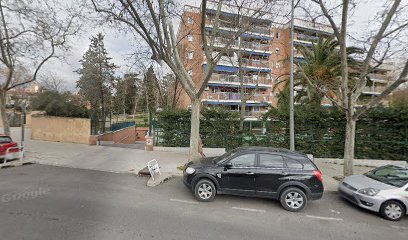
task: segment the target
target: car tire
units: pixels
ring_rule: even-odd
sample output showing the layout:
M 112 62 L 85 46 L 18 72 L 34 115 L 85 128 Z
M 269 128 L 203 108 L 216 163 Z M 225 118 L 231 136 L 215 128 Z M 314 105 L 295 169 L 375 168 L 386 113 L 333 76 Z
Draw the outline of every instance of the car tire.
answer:
M 213 200 L 216 194 L 216 189 L 214 184 L 211 180 L 207 179 L 202 179 L 197 182 L 194 187 L 194 193 L 195 197 L 198 201 L 205 202 L 209 202 Z
M 392 221 L 398 221 L 405 216 L 405 207 L 399 202 L 394 200 L 390 200 L 382 204 L 380 211 L 381 216 L 386 219 Z
M 298 212 L 304 209 L 307 205 L 307 197 L 305 193 L 300 189 L 295 187 L 289 187 L 282 192 L 280 196 L 280 202 L 283 208 L 289 211 L 294 212 Z

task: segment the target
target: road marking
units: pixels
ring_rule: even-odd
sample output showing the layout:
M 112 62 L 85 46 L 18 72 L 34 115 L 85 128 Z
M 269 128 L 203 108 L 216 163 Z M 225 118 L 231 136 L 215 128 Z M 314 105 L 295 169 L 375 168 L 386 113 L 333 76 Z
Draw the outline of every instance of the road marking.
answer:
M 338 214 L 340 214 L 340 212 L 332 209 L 330 209 L 330 212 Z
M 267 211 L 259 209 L 247 208 L 236 207 L 232 207 L 232 209 L 245 211 L 256 212 L 260 213 L 264 213 Z
M 184 203 L 193 204 L 198 204 L 198 202 L 191 201 L 179 199 L 168 199 L 171 201 Z
M 306 217 L 317 219 L 326 220 L 339 221 L 343 221 L 343 220 L 342 218 L 338 218 L 324 217 L 320 216 L 306 215 Z

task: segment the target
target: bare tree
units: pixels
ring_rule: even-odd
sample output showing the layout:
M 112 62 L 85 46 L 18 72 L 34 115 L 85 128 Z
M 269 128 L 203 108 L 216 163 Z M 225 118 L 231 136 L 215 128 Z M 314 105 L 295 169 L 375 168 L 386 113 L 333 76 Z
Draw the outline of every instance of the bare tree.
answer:
M 81 26 L 79 19 L 79 13 L 76 7 L 63 8 L 53 1 L 49 1 L 43 0 L 34 2 L 26 0 L 0 0 L 0 61 L 2 78 L 0 84 L 0 107 L 5 134 L 10 134 L 10 130 L 6 112 L 6 95 L 9 90 L 36 81 L 38 74 L 43 66 L 51 59 L 57 57 L 59 50 L 67 50 L 68 46 L 67 41 L 69 37 L 75 35 L 79 30 Z M 16 77 L 16 72 L 19 66 L 25 67 L 30 73 L 23 78 Z
M 201 38 L 207 63 L 202 79 L 198 85 L 193 80 L 186 69 L 178 49 L 180 41 L 176 36 L 173 25 L 173 21 L 179 16 L 177 4 L 171 0 L 151 0 L 141 1 L 121 0 L 117 1 L 103 0 L 92 0 L 93 6 L 96 11 L 104 15 L 108 21 L 113 21 L 119 23 L 129 31 L 142 38 L 144 42 L 148 44 L 151 50 L 152 59 L 167 65 L 175 75 L 178 80 L 190 99 L 192 112 L 191 117 L 190 152 L 190 160 L 200 158 L 198 152 L 201 97 L 213 72 L 214 68 L 224 52 L 229 48 L 231 41 L 223 46 L 225 46 L 217 55 L 213 56 L 214 48 L 214 38 L 207 39 L 205 26 L 206 20 L 207 0 L 203 0 L 201 4 L 201 20 L 200 24 L 201 30 Z M 224 0 L 217 1 L 217 8 L 214 21 L 213 32 L 217 33 L 219 29 L 219 17 Z M 265 14 L 261 8 L 253 12 L 252 16 L 257 17 Z M 235 39 L 242 34 L 242 30 L 234 33 Z M 270 5 L 272 1 L 265 1 L 264 6 Z
M 53 91 L 59 92 L 63 92 L 65 88 L 65 80 L 59 77 L 54 73 L 53 72 L 49 72 L 45 74 L 43 74 L 38 78 L 40 79 L 39 82 L 42 88 Z
M 320 89 L 331 101 L 346 113 L 346 131 L 344 151 L 344 176 L 353 175 L 353 166 L 355 143 L 356 123 L 361 115 L 378 104 L 388 95 L 401 84 L 407 81 L 408 67 L 408 62 L 406 55 L 402 55 L 404 63 L 401 72 L 394 82 L 387 87 L 382 93 L 357 109 L 357 101 L 361 95 L 367 82 L 367 78 L 372 71 L 378 67 L 385 61 L 398 52 L 401 46 L 408 47 L 406 40 L 408 27 L 408 5 L 401 4 L 401 0 L 387 1 L 377 16 L 372 22 L 371 26 L 375 27 L 364 40 L 362 45 L 366 50 L 360 67 L 354 70 L 359 72 L 358 77 L 351 77 L 350 72 L 349 59 L 347 53 L 347 48 L 350 43 L 348 25 L 354 9 L 359 6 L 354 1 L 346 0 L 342 0 L 336 3 L 322 0 L 313 0 L 319 7 L 325 18 L 329 21 L 335 36 L 340 45 L 341 63 L 341 79 L 339 79 L 339 94 L 335 99 L 330 97 L 325 89 Z M 340 16 L 340 24 L 337 23 L 337 16 Z M 341 15 L 337 15 L 339 9 Z

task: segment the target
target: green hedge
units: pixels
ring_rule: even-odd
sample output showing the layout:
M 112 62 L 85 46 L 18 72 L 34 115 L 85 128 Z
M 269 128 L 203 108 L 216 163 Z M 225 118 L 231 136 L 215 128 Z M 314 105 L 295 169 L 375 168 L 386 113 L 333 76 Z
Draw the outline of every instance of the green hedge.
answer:
M 224 147 L 229 150 L 241 146 L 267 146 L 289 148 L 289 126 L 287 114 L 274 109 L 265 114 L 262 121 L 265 131 L 261 133 L 252 132 L 247 129 L 239 131 L 239 117 L 238 113 L 226 111 L 220 108 L 212 108 L 202 110 L 200 131 L 205 147 Z M 370 159 L 408 160 L 408 109 L 382 108 L 376 108 L 365 115 L 357 122 L 355 158 Z M 343 113 L 338 111 L 319 108 L 297 107 L 295 113 L 296 149 L 301 152 L 312 153 L 316 157 L 343 158 L 343 152 L 345 129 L 345 117 Z M 189 146 L 190 112 L 186 110 L 164 110 L 156 116 L 155 123 L 156 136 L 159 140 L 159 144 L 165 146 Z

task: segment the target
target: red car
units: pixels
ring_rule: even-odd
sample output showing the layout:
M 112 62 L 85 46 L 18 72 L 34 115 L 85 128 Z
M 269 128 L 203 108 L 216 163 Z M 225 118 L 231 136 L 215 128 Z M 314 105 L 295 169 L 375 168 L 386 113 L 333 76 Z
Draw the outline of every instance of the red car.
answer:
M 7 149 L 15 147 L 18 147 L 18 143 L 12 141 L 11 137 L 8 137 L 10 136 L 0 134 L 0 163 L 3 163 L 6 157 Z M 16 148 L 9 150 L 9 153 L 15 153 L 20 151 L 20 149 Z M 9 160 L 14 158 L 13 156 L 11 157 L 7 156 Z

